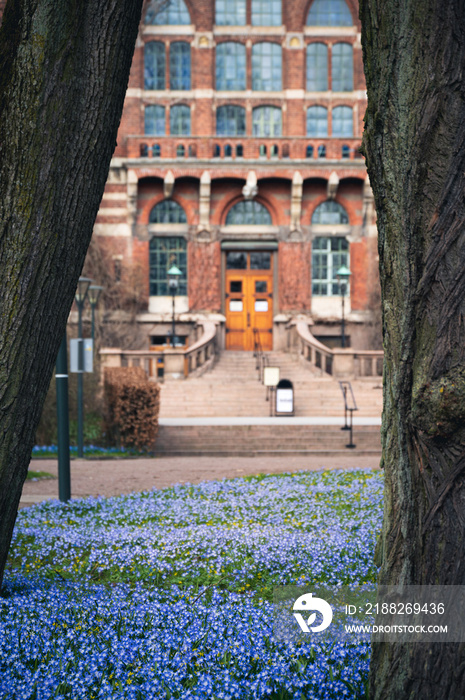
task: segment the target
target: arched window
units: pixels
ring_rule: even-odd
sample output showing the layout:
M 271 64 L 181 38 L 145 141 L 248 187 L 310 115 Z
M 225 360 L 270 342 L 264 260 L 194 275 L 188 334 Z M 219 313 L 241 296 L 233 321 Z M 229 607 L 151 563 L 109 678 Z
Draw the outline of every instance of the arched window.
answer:
M 243 146 L 242 144 L 238 144 L 236 147 L 236 158 L 242 158 L 243 156 Z
M 307 109 L 307 136 L 318 137 L 328 137 L 328 115 L 326 107 L 321 106 L 312 106 Z
M 271 216 L 268 210 L 259 202 L 252 200 L 241 200 L 230 209 L 227 215 L 226 221 L 226 225 L 271 225 L 272 223 Z
M 351 107 L 345 106 L 338 106 L 333 109 L 332 114 L 332 137 L 353 137 L 353 111 Z
M 230 144 L 226 144 L 224 148 L 224 157 L 232 157 L 232 147 Z
M 175 105 L 170 108 L 170 131 L 171 135 L 179 136 L 186 135 L 190 135 L 190 108 L 186 105 Z
M 318 146 L 318 158 L 322 158 L 322 159 L 326 158 L 326 146 L 322 144 Z
M 221 155 L 221 149 L 220 145 L 216 144 L 214 146 L 213 153 L 213 157 L 220 157 Z
M 307 91 L 324 91 L 328 90 L 328 47 L 324 44 L 315 42 L 307 45 L 306 68 L 306 87 Z
M 215 7 L 215 20 L 217 25 L 221 25 L 242 26 L 246 24 L 246 0 L 216 0 Z
M 143 143 L 141 144 L 140 145 L 140 156 L 143 157 L 148 157 L 149 153 L 149 149 L 147 144 Z
M 156 135 L 165 136 L 165 107 L 158 105 L 149 105 L 145 107 L 145 122 L 144 133 L 147 135 Z
M 338 43 L 333 45 L 332 50 L 332 92 L 344 92 L 353 90 L 353 49 L 351 45 L 346 43 Z
M 152 149 L 152 156 L 155 157 L 160 157 L 161 155 L 161 148 L 159 144 L 153 144 Z
M 285 158 L 289 158 L 290 156 L 289 144 L 283 144 L 282 149 L 282 157 Z
M 190 15 L 184 0 L 170 0 L 164 8 L 157 12 L 156 7 L 154 9 L 148 8 L 145 18 L 145 24 L 168 25 L 189 25 L 191 22 Z M 158 3 L 154 3 L 155 7 Z
M 184 209 L 176 202 L 170 199 L 165 199 L 154 206 L 151 211 L 149 217 L 149 223 L 158 224 L 183 224 L 188 223 Z
M 282 23 L 282 4 L 281 0 L 252 0 L 252 26 L 280 26 Z
M 246 132 L 245 108 L 235 105 L 227 105 L 217 108 L 216 115 L 216 134 L 219 136 L 243 136 Z
M 185 155 L 185 146 L 182 144 L 178 144 L 176 150 L 176 157 L 184 157 Z
M 268 137 L 281 136 L 282 132 L 282 117 L 280 108 L 271 106 L 263 106 L 253 109 L 253 136 L 262 137 Z
M 252 45 L 252 89 L 258 91 L 280 91 L 282 88 L 282 50 L 280 45 L 270 42 L 262 42 Z
M 279 149 L 278 145 L 272 145 L 270 149 L 270 155 L 272 158 L 276 158 L 279 157 Z
M 307 145 L 306 150 L 306 157 L 309 158 L 313 158 L 314 156 L 314 149 L 313 145 Z
M 327 224 L 331 225 L 340 224 L 349 224 L 349 219 L 347 213 L 343 206 L 333 200 L 327 200 L 317 206 L 312 216 L 312 224 Z
M 172 265 L 176 265 L 182 274 L 178 278 L 178 287 L 175 295 L 182 296 L 187 296 L 187 241 L 182 237 L 173 237 L 155 237 L 151 239 L 149 246 L 150 288 L 150 296 L 167 296 L 171 295 L 167 274 Z
M 186 42 L 173 42 L 170 46 L 170 90 L 190 90 L 191 86 L 191 67 L 190 44 Z
M 351 158 L 350 157 L 350 147 L 347 145 L 342 145 L 341 151 L 341 155 L 343 159 Z
M 161 42 L 150 41 L 146 43 L 144 49 L 144 88 L 147 90 L 165 90 L 165 45 Z
M 267 156 L 267 147 L 265 144 L 261 144 L 259 147 L 259 157 L 262 158 L 266 158 Z
M 246 49 L 245 45 L 238 42 L 224 42 L 217 45 L 216 50 L 216 90 L 246 90 Z
M 188 146 L 188 153 L 189 157 L 191 157 L 195 158 L 197 155 L 197 151 L 195 143 Z
M 307 25 L 312 26 L 352 26 L 354 23 L 349 8 L 344 0 L 315 0 L 310 8 L 307 19 Z
M 349 244 L 346 238 L 340 237 L 318 237 L 313 240 L 312 247 L 312 295 L 319 296 L 334 296 L 340 294 L 339 284 L 337 280 L 337 271 L 342 266 L 349 267 Z

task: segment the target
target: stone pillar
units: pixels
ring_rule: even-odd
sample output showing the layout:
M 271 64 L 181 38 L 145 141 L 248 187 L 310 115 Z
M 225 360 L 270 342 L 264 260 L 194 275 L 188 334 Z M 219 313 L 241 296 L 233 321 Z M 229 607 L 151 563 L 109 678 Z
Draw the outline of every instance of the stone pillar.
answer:
M 199 201 L 199 222 L 198 231 L 210 231 L 210 206 L 211 184 L 211 179 L 209 171 L 204 171 L 201 176 L 200 180 Z
M 138 180 L 136 172 L 133 170 L 128 170 L 127 177 L 127 217 L 128 223 L 131 227 L 136 224 L 137 216 L 137 208 L 138 186 Z
M 327 185 L 327 198 L 330 200 L 334 200 L 336 196 L 339 183 L 339 178 L 336 172 L 334 170 L 330 175 Z
M 300 231 L 300 226 L 302 203 L 302 195 L 303 179 L 301 174 L 299 171 L 295 171 L 293 176 L 291 198 L 291 231 Z

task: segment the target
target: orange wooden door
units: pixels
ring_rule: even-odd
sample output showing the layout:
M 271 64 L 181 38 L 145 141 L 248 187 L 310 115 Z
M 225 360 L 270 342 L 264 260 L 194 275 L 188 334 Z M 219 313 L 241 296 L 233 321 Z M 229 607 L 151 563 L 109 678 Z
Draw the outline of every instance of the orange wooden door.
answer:
M 262 273 L 253 271 L 228 271 L 226 281 L 226 349 L 233 350 L 254 350 L 254 327 L 259 331 L 262 350 L 272 350 L 272 327 L 273 323 L 272 300 L 272 275 L 267 272 Z

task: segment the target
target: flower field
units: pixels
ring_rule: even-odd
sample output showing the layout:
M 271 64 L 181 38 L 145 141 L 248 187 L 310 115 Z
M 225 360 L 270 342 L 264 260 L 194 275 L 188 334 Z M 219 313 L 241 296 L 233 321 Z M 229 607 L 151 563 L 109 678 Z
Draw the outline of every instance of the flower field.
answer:
M 47 700 L 51 698 L 86 700 L 91 698 L 148 700 L 167 698 L 309 700 L 364 698 L 370 650 L 366 643 L 350 644 L 335 640 L 330 644 L 290 644 L 273 639 L 272 587 L 286 585 L 359 585 L 376 580 L 373 552 L 382 517 L 382 475 L 374 471 L 332 471 L 251 477 L 188 485 L 121 497 L 76 500 L 64 505 L 56 501 L 25 509 L 19 513 L 0 601 L 0 700 Z

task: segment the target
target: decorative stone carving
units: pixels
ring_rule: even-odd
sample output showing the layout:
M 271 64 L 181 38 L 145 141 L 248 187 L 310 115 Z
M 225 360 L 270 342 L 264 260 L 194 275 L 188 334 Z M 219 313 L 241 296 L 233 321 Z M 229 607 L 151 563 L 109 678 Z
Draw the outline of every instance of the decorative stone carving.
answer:
M 165 198 L 169 198 L 172 197 L 174 186 L 175 180 L 174 175 L 172 171 L 168 171 L 164 179 L 163 192 Z
M 251 200 L 255 198 L 258 193 L 258 188 L 256 174 L 253 170 L 248 173 L 246 184 L 242 190 L 243 197 L 247 200 Z
M 330 200 L 334 200 L 336 196 L 337 191 L 340 180 L 336 172 L 334 171 L 330 174 L 327 186 L 327 198 Z

